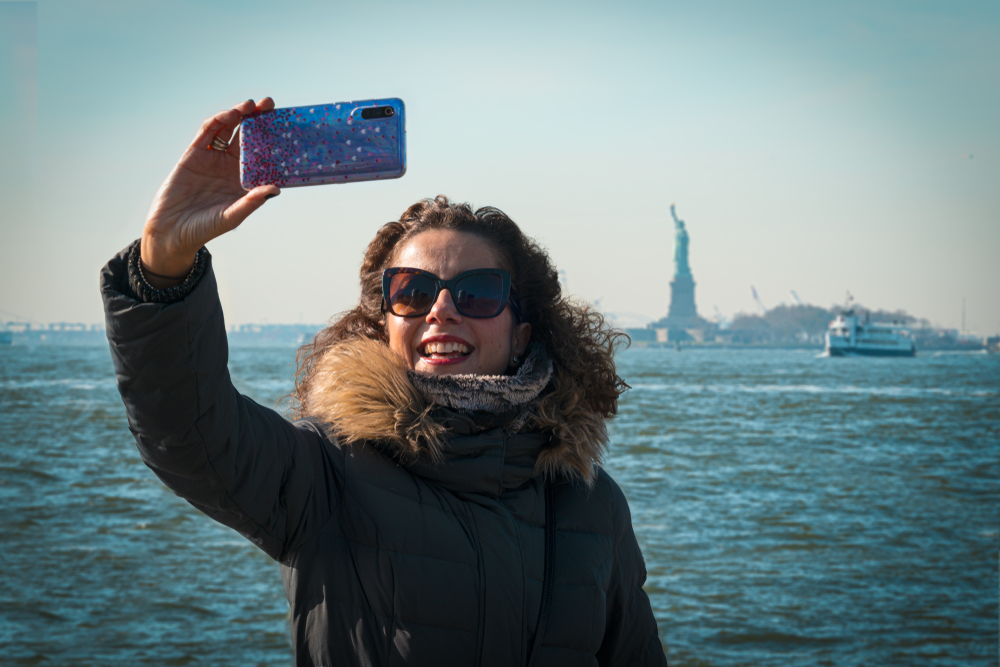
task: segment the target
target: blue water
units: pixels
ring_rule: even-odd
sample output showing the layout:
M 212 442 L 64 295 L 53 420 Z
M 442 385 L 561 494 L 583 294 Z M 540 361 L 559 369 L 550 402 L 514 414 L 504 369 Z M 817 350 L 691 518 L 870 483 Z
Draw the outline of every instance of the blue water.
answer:
M 608 467 L 628 496 L 649 573 L 647 588 L 671 665 L 769 665 L 998 664 L 998 556 L 1000 541 L 1000 355 L 924 355 L 914 359 L 818 359 L 813 352 L 785 351 L 635 349 L 619 355 L 620 374 L 632 385 L 611 428 L 613 445 Z M 139 460 L 114 383 L 108 351 L 100 347 L 0 347 L 0 664 L 290 665 L 286 606 L 276 565 L 236 534 L 209 521 L 163 487 Z M 234 348 L 229 364 L 238 387 L 261 403 L 272 404 L 292 387 L 294 348 Z

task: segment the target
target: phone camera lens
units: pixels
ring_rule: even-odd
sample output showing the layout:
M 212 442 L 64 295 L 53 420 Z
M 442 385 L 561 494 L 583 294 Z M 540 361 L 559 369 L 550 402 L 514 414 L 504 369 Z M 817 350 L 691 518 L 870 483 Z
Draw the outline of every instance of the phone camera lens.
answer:
M 394 109 L 391 107 L 385 107 L 383 112 L 386 117 L 389 117 L 394 115 Z

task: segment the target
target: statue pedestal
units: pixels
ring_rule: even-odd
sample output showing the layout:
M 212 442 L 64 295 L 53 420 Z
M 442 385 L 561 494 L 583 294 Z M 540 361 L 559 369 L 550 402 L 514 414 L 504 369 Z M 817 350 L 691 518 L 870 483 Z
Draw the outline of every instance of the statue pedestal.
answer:
M 671 292 L 671 300 L 666 322 L 670 328 L 690 328 L 696 324 L 699 319 L 694 297 L 695 282 L 691 276 L 677 276 L 670 282 Z
M 688 276 L 675 276 L 671 284 L 671 300 L 668 315 L 653 325 L 657 332 L 657 341 L 663 343 L 667 342 L 704 340 L 708 323 L 698 316 L 694 296 L 695 283 L 692 277 Z

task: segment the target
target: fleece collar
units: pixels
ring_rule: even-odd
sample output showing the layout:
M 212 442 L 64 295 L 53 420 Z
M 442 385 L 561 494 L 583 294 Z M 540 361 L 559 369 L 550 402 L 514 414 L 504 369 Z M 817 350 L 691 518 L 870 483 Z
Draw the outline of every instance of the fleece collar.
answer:
M 508 433 L 515 433 L 525 429 L 542 392 L 550 382 L 553 372 L 551 359 L 540 344 L 532 343 L 524 360 L 513 375 L 476 375 L 472 374 L 434 375 L 410 370 L 407 375 L 410 381 L 428 402 L 449 408 L 472 419 L 482 431 L 501 426 Z

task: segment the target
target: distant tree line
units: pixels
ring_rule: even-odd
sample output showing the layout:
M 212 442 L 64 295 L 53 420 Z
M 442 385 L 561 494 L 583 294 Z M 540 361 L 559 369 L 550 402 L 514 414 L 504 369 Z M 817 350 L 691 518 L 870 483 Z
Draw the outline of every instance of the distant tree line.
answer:
M 830 323 L 842 310 L 841 305 L 827 309 L 812 305 L 780 305 L 761 314 L 740 313 L 734 317 L 726 332 L 734 343 L 785 343 L 790 342 L 817 343 L 822 341 Z M 905 326 L 915 333 L 919 330 L 932 330 L 928 320 L 910 315 L 902 310 L 893 311 L 869 309 L 859 304 L 853 307 L 856 314 L 873 322 L 890 323 Z

